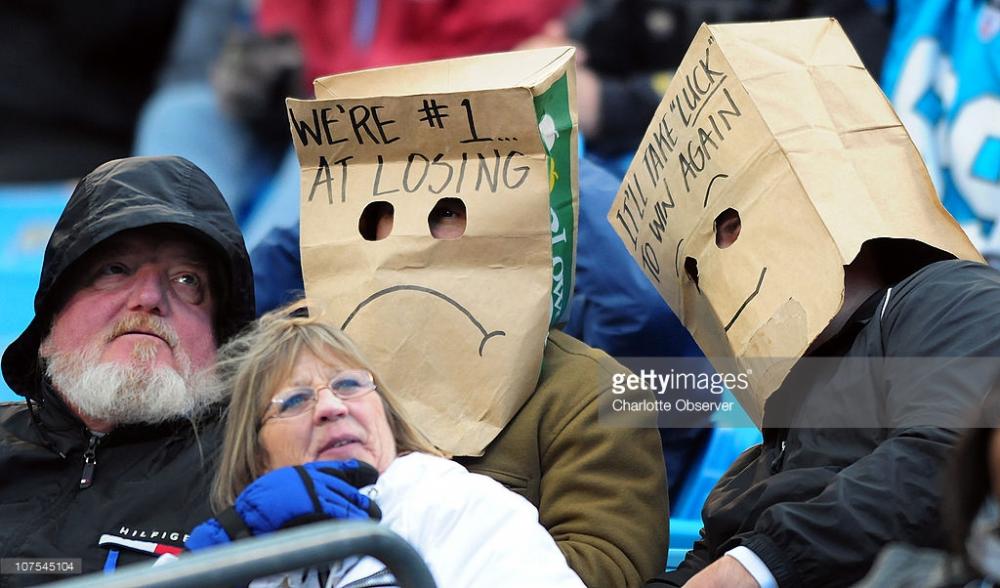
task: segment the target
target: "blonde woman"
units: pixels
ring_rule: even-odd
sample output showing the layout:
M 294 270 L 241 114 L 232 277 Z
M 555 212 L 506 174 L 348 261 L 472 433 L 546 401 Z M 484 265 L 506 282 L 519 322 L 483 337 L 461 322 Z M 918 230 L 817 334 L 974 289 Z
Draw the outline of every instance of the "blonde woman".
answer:
M 346 335 L 319 316 L 307 316 L 302 302 L 266 314 L 253 328 L 220 350 L 219 373 L 232 392 L 221 463 L 213 489 L 213 502 L 220 515 L 196 528 L 187 544 L 196 549 L 238 537 L 313 520 L 375 518 L 410 542 L 425 560 L 439 586 L 583 586 L 546 530 L 539 524 L 537 511 L 531 504 L 488 477 L 473 474 L 441 455 L 407 422 L 392 396 Z M 295 572 L 256 580 L 252 586 L 336 586 L 387 575 L 386 567 L 370 557 L 324 569 Z

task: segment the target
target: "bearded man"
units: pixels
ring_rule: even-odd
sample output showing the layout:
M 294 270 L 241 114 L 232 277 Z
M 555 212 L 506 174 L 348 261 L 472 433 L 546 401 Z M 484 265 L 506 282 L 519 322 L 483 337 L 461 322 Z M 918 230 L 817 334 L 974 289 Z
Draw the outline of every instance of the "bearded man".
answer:
M 64 558 L 77 561 L 73 571 L 94 572 L 180 550 L 188 530 L 211 515 L 207 498 L 224 394 L 211 375 L 217 346 L 244 326 L 254 315 L 252 271 L 241 233 L 217 186 L 193 163 L 176 157 L 118 159 L 100 166 L 79 183 L 62 214 L 47 245 L 31 324 L 4 352 L 1 366 L 6 383 L 27 401 L 0 407 L 0 555 L 4 558 Z M 34 584 L 58 578 L 42 574 L 0 574 L 0 586 Z

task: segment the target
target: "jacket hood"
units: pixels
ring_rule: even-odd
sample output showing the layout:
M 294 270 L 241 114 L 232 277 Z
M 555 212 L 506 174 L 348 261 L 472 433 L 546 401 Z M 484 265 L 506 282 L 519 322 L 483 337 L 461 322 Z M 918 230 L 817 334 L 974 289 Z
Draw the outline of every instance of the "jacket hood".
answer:
M 2 360 L 3 377 L 12 390 L 23 396 L 40 401 L 41 370 L 38 359 L 39 345 L 49 330 L 52 318 L 70 294 L 61 282 L 75 263 L 97 245 L 120 232 L 152 225 L 174 225 L 211 247 L 213 259 L 223 271 L 213 281 L 218 302 L 215 319 L 216 337 L 221 344 L 255 317 L 252 270 L 241 232 L 226 202 L 214 182 L 192 162 L 178 156 L 126 158 L 105 163 L 86 176 L 78 183 L 55 227 L 46 247 L 39 284 L 34 301 L 35 316 L 23 333 L 5 350 Z

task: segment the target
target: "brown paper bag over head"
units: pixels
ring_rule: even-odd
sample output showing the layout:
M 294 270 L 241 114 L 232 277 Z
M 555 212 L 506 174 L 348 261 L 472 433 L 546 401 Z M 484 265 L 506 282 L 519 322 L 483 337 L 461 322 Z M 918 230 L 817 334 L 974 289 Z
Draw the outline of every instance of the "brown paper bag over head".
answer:
M 982 258 L 939 202 L 918 151 L 835 19 L 827 19 L 702 26 L 680 65 L 633 160 L 609 214 L 610 222 L 644 271 L 720 372 L 746 373 L 750 388 L 732 391 L 759 426 L 765 401 L 840 309 L 844 298 L 844 266 L 852 262 L 866 241 L 879 238 L 916 240 L 965 260 Z M 740 224 L 735 242 L 720 237 L 718 229 Z
M 316 100 L 288 100 L 288 113 L 301 171 L 301 246 L 306 295 L 320 302 L 372 361 L 412 422 L 439 448 L 456 455 L 480 455 L 535 390 L 549 326 L 566 319 L 573 282 L 578 198 L 573 49 L 557 48 L 423 63 L 326 77 L 315 81 Z

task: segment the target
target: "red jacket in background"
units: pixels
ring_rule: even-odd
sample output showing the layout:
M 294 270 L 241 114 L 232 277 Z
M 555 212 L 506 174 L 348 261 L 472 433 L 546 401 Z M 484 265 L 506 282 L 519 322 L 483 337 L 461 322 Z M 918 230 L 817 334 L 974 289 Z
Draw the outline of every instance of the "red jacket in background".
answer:
M 547 21 L 560 18 L 577 4 L 577 0 L 261 0 L 257 19 L 258 29 L 266 35 L 288 30 L 299 39 L 305 58 L 305 78 L 308 83 L 321 76 L 355 70 L 508 50 L 541 30 Z

